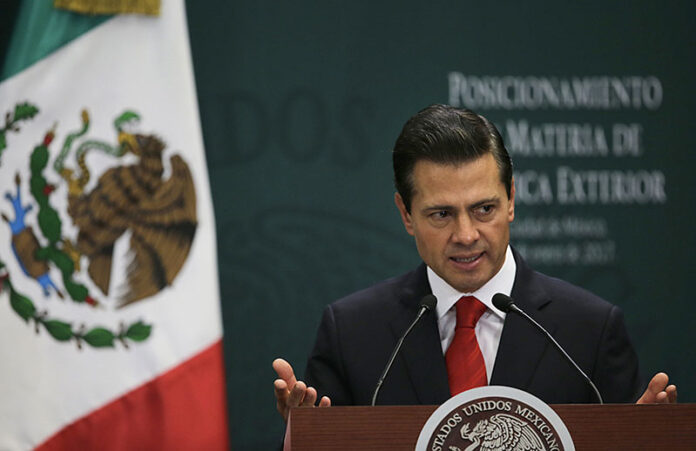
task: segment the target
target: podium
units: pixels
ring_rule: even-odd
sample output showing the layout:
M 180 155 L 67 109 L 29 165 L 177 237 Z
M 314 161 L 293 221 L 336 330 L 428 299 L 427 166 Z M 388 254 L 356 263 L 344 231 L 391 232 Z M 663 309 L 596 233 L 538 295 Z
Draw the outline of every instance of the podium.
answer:
M 622 404 L 597 405 L 593 404 L 549 405 L 562 419 L 569 431 L 577 450 L 696 450 L 696 404 L 658 404 L 644 405 Z M 286 448 L 293 451 L 316 450 L 414 450 L 422 426 L 438 406 L 379 406 L 373 407 L 352 406 L 323 408 L 300 407 L 291 410 L 286 433 Z

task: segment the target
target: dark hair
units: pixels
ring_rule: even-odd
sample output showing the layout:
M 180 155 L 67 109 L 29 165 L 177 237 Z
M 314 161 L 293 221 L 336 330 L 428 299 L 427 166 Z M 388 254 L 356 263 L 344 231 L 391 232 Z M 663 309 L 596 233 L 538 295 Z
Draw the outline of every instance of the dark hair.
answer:
M 477 159 L 489 153 L 493 155 L 499 169 L 501 181 L 504 185 L 509 199 L 511 193 L 512 179 L 512 163 L 499 132 L 487 119 L 471 110 L 436 104 L 423 109 L 407 121 L 397 139 L 392 152 L 395 186 L 403 200 L 408 212 L 410 212 L 413 190 L 413 168 L 418 161 L 425 160 L 440 164 L 449 164 L 456 165 Z

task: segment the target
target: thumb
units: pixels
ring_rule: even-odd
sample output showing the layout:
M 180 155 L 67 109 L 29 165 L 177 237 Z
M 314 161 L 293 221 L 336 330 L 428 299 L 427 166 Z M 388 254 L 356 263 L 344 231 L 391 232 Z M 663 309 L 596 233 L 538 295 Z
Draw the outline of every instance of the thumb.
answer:
M 277 374 L 279 378 L 284 380 L 287 384 L 289 389 L 292 389 L 296 382 L 296 378 L 292 366 L 288 362 L 281 358 L 278 358 L 274 360 L 272 365 Z

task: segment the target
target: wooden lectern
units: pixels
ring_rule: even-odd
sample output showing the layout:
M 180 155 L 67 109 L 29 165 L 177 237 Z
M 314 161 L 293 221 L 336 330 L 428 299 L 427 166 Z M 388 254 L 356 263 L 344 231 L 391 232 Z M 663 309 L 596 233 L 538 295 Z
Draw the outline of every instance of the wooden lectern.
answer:
M 600 405 L 588 404 L 550 405 L 562 419 L 569 431 L 577 450 L 696 450 L 696 404 L 644 405 L 620 404 Z M 357 407 L 303 408 L 291 409 L 286 435 L 286 448 L 293 451 L 318 450 L 413 450 L 423 425 L 438 406 L 391 406 Z

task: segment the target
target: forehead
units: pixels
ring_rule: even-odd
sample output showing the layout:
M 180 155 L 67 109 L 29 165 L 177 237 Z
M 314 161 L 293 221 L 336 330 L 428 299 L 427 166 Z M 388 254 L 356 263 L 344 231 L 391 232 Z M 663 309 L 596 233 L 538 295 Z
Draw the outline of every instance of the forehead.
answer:
M 500 178 L 499 169 L 492 154 L 487 154 L 474 160 L 462 163 L 452 164 L 444 164 L 423 160 L 416 162 L 413 171 L 413 200 L 417 202 L 452 204 L 475 202 L 484 199 L 502 196 L 506 196 L 505 187 Z

